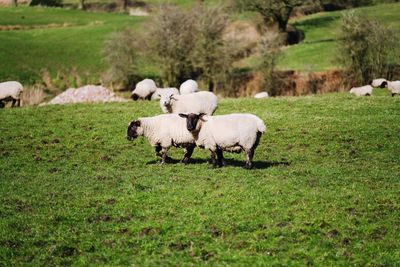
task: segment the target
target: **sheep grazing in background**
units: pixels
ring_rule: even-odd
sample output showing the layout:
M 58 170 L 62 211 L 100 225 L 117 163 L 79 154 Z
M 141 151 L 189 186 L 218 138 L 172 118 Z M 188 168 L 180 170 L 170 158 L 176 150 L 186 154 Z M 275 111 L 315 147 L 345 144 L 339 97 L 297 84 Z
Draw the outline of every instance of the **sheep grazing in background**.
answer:
M 157 89 L 153 94 L 151 98 L 151 100 L 158 100 L 162 97 L 161 96 L 168 94 L 179 95 L 180 93 L 178 89 L 176 88 L 157 88 Z
M 400 81 L 384 81 L 381 86 L 383 88 L 388 88 L 392 95 L 392 97 L 396 95 L 396 94 L 400 94 Z
M 371 96 L 372 94 L 373 87 L 371 85 L 367 85 L 365 86 L 359 87 L 355 87 L 351 88 L 350 93 L 355 95 L 358 96 Z
M 187 164 L 192 154 L 195 147 L 195 141 L 193 135 L 187 131 L 185 121 L 180 118 L 177 114 L 164 114 L 152 117 L 140 118 L 139 119 L 130 123 L 128 127 L 127 138 L 130 142 L 138 136 L 145 136 L 149 142 L 155 149 L 156 155 L 161 157 L 161 163 L 165 164 L 170 158 L 166 155 L 170 147 L 181 147 L 185 148 L 185 154 L 182 160 L 183 163 Z
M 379 88 L 385 88 L 383 87 L 382 87 L 382 83 L 387 81 L 386 79 L 382 78 L 377 78 L 379 79 L 375 79 L 371 81 L 370 85 L 375 88 L 381 87 Z
M 0 108 L 4 108 L 5 107 L 5 103 L 4 102 L 12 101 L 12 107 L 16 106 L 15 105 L 15 104 L 19 107 L 20 105 L 21 95 L 24 89 L 23 88 L 22 84 L 16 81 L 6 81 L 8 82 L 4 82 L 0 83 Z
M 181 95 L 193 93 L 197 92 L 199 90 L 197 82 L 191 79 L 188 80 L 181 84 L 180 89 L 179 87 L 180 93 Z
M 258 117 L 252 114 L 233 114 L 214 116 L 208 116 L 204 114 L 197 114 L 191 113 L 187 114 L 181 113 L 178 115 L 186 119 L 186 124 L 187 130 L 193 134 L 197 146 L 211 150 L 211 160 L 214 167 L 226 165 L 224 160 L 222 151 L 235 152 L 245 151 L 246 155 L 246 161 L 245 168 L 249 169 L 252 168 L 252 161 L 256 147 L 257 147 L 262 134 L 266 131 L 266 127 L 263 121 Z
M 151 97 L 156 90 L 157 89 L 156 85 L 154 81 L 150 79 L 145 79 L 137 83 L 135 88 L 132 92 L 131 94 L 131 98 L 135 101 L 139 99 L 144 99 L 149 100 L 152 98 Z
M 256 94 L 255 93 L 254 98 L 260 99 L 264 98 L 268 98 L 269 96 L 270 95 L 266 92 L 261 92 Z
M 161 110 L 165 113 L 204 113 L 208 115 L 212 115 L 218 106 L 218 99 L 216 95 L 211 92 L 203 91 L 200 92 L 183 95 L 166 94 L 161 96 L 160 103 Z

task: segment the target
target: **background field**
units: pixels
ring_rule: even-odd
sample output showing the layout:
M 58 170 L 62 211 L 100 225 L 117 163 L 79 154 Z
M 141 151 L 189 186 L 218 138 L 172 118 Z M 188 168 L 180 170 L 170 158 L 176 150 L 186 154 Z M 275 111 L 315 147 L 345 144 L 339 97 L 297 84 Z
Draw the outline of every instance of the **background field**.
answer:
M 69 76 L 72 70 L 76 69 L 78 74 L 91 83 L 98 82 L 106 66 L 102 59 L 101 52 L 105 38 L 113 31 L 129 26 L 138 31 L 146 30 L 145 22 L 150 18 L 132 17 L 125 14 L 117 14 L 86 12 L 53 8 L 30 7 L 7 8 L 2 7 L 0 11 L 0 59 L 0 80 L 14 79 L 31 84 L 41 79 L 41 69 L 48 69 L 54 78 L 58 73 Z M 303 43 L 285 48 L 283 57 L 279 65 L 280 69 L 291 69 L 303 71 L 313 71 L 326 70 L 339 67 L 335 61 L 338 26 L 342 11 L 338 12 L 321 13 L 308 16 L 292 21 L 294 25 L 305 31 L 306 37 Z M 398 17 L 400 10 L 400 4 L 383 4 L 359 9 L 378 20 L 400 32 L 400 21 Z M 159 71 L 152 61 L 147 58 L 141 57 L 138 69 L 138 75 L 153 77 L 159 75 Z M 256 68 L 259 63 L 258 54 L 253 54 L 241 62 L 243 67 Z M 242 14 L 233 14 L 233 18 L 245 21 L 252 21 L 255 13 L 244 13 Z M 189 1 L 176 1 L 177 5 L 188 6 Z M 11 26 L 21 26 L 19 30 L 4 30 Z M 214 4 L 216 1 L 207 1 Z M 154 0 L 153 5 L 158 3 Z
M 193 163 L 186 166 L 179 163 L 160 166 L 146 140 L 140 138 L 132 142 L 126 141 L 126 128 L 129 121 L 135 118 L 159 113 L 158 102 L 132 102 L 120 104 L 52 106 L 0 110 L 2 121 L 0 128 L 0 265 L 123 265 L 139 264 L 140 266 L 201 264 L 258 265 L 317 265 L 322 266 L 343 265 L 397 266 L 400 262 L 400 179 L 400 97 L 390 97 L 387 91 L 377 90 L 371 98 L 355 98 L 345 94 L 302 97 L 281 97 L 262 100 L 248 99 L 223 99 L 217 113 L 250 112 L 258 115 L 265 121 L 268 129 L 255 153 L 255 168 L 249 171 L 242 169 L 244 155 L 228 154 L 229 166 L 221 169 L 208 169 L 208 151 L 195 149 Z M 172 157 L 178 160 L 182 155 L 182 151 L 173 148 Z

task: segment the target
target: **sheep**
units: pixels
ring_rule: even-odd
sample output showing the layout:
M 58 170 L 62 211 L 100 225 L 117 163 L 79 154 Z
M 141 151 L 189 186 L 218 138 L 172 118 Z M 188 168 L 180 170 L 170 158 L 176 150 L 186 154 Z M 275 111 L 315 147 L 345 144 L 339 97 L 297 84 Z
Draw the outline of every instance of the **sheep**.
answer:
M 384 81 L 381 86 L 383 88 L 388 88 L 390 92 L 391 90 L 392 97 L 396 95 L 396 94 L 400 94 L 400 81 Z
M 15 104 L 19 107 L 20 105 L 21 95 L 24 89 L 23 88 L 22 84 L 16 81 L 6 81 L 8 82 L 4 82 L 0 83 L 0 108 L 6 107 L 4 102 L 8 101 L 12 101 L 12 107 L 16 106 L 15 105 Z
M 373 87 L 370 85 L 364 85 L 366 86 L 359 87 L 355 87 L 351 88 L 350 93 L 355 95 L 356 96 L 371 96 L 372 94 Z
M 216 109 L 218 105 L 218 100 L 216 95 L 211 92 L 205 91 L 184 95 L 166 94 L 161 96 L 160 103 L 161 110 L 165 113 L 204 113 L 208 115 L 212 115 Z
M 264 98 L 268 98 L 269 96 L 270 95 L 266 92 L 262 92 L 255 94 L 254 97 L 255 98 L 259 99 Z
M 194 93 L 198 91 L 198 86 L 197 82 L 191 79 L 188 80 L 181 84 L 180 88 L 179 88 L 181 96 L 182 95 L 187 94 Z
M 224 160 L 222 151 L 235 152 L 245 151 L 246 155 L 246 161 L 245 168 L 249 169 L 252 168 L 252 161 L 256 147 L 258 146 L 262 133 L 266 132 L 266 127 L 263 121 L 258 117 L 252 114 L 233 114 L 213 116 L 208 116 L 202 113 L 198 114 L 190 113 L 189 114 L 181 113 L 178 115 L 186 119 L 186 126 L 188 131 L 192 133 L 197 145 L 202 148 L 209 149 L 211 152 L 211 160 L 213 167 L 226 165 Z
M 155 147 L 156 156 L 161 156 L 161 164 L 165 164 L 170 158 L 166 155 L 171 146 L 185 148 L 185 154 L 181 162 L 187 164 L 189 161 L 195 147 L 195 141 L 192 134 L 187 131 L 185 121 L 180 118 L 177 114 L 163 114 L 157 116 L 140 118 L 137 120 L 130 122 L 128 126 L 127 139 L 131 141 L 139 136 L 145 136 L 148 140 L 151 146 Z
M 176 88 L 157 88 L 155 92 L 153 94 L 151 98 L 151 100 L 158 100 L 160 99 L 162 95 L 167 94 L 171 94 L 178 95 L 180 94 L 178 89 Z
M 144 99 L 149 100 L 152 98 L 151 97 L 156 90 L 156 85 L 154 81 L 150 79 L 145 79 L 137 83 L 135 88 L 132 92 L 131 94 L 131 98 L 135 101 L 139 99 Z
M 382 83 L 387 81 L 386 79 L 382 78 L 377 78 L 379 79 L 375 79 L 371 81 L 370 85 L 375 88 L 379 88 L 377 87 L 383 88 L 382 85 Z

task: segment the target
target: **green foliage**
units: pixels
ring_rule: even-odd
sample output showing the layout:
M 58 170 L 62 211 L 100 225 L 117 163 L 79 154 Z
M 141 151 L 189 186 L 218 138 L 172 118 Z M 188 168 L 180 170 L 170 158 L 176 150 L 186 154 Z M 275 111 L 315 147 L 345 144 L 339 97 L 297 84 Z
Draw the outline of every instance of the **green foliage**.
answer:
M 366 14 L 357 14 L 353 11 L 344 14 L 342 19 L 340 39 L 340 53 L 338 53 L 340 61 L 350 74 L 350 79 L 353 85 L 369 83 L 370 80 L 377 77 L 388 77 L 393 76 L 388 73 L 392 64 L 400 60 L 399 39 L 394 31 L 382 25 L 378 22 L 367 17 Z
M 108 69 L 105 77 L 107 82 L 112 82 L 121 84 L 125 86 L 131 84 L 134 79 L 137 72 L 137 50 L 139 46 L 137 39 L 134 32 L 130 29 L 126 29 L 121 31 L 112 33 L 105 42 L 105 46 L 103 50 L 104 58 L 107 63 Z
M 225 154 L 230 166 L 219 169 L 208 169 L 209 152 L 196 148 L 193 155 L 193 163 L 186 165 L 178 163 L 160 166 L 152 148 L 143 137 L 130 142 L 126 140 L 127 122 L 142 116 L 151 116 L 160 112 L 157 102 L 135 102 L 98 105 L 74 105 L 34 107 L 0 110 L 2 122 L 0 126 L 0 266 L 85 265 L 129 266 L 188 265 L 272 266 L 277 265 L 353 266 L 357 265 L 396 266 L 400 261 L 400 194 L 400 141 L 399 137 L 400 97 L 391 98 L 387 90 L 376 90 L 371 98 L 356 98 L 346 94 L 331 94 L 322 96 L 273 98 L 261 100 L 251 99 L 223 99 L 216 113 L 249 112 L 258 115 L 265 121 L 267 128 L 255 153 L 255 168 L 249 171 L 241 168 L 244 163 L 244 154 Z M 180 159 L 184 153 L 181 149 L 171 149 L 173 159 Z

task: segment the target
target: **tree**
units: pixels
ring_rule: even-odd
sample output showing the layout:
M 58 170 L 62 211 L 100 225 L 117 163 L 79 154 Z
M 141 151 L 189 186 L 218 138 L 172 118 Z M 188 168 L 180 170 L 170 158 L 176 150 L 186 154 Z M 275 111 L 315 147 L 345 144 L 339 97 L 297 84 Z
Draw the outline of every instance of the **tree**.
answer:
M 12 0 L 11 3 L 12 6 L 17 7 L 18 5 L 18 4 L 17 0 Z
M 281 51 L 280 47 L 282 42 L 281 35 L 277 32 L 270 31 L 263 35 L 259 45 L 259 50 L 261 58 L 260 70 L 263 76 L 264 80 L 264 88 L 268 91 L 271 96 L 277 95 L 277 89 L 276 91 L 277 81 L 277 77 L 275 71 Z
M 245 8 L 260 13 L 263 18 L 265 25 L 269 25 L 272 23 L 276 23 L 280 32 L 286 32 L 289 19 L 292 12 L 295 7 L 302 5 L 303 1 L 299 0 L 239 0 L 239 4 Z
M 226 79 L 229 74 L 233 61 L 233 56 L 234 50 L 230 44 L 235 43 L 224 39 L 224 33 L 229 21 L 229 17 L 222 6 L 206 7 L 203 6 L 196 9 L 196 23 L 195 27 L 196 31 L 195 42 L 195 46 L 192 55 L 192 62 L 194 67 L 196 68 L 207 85 L 209 91 L 215 91 L 215 85 L 220 81 L 226 80 Z
M 148 55 L 155 59 L 161 69 L 164 85 L 177 87 L 183 81 L 193 76 L 193 67 L 190 61 L 193 48 L 195 45 L 195 39 L 194 18 L 190 12 L 171 6 L 163 6 L 155 16 L 147 38 L 151 53 Z
M 360 14 L 353 11 L 345 13 L 342 19 L 339 46 L 338 60 L 347 70 L 349 74 L 349 80 L 354 85 L 360 85 L 368 83 L 372 79 L 378 77 L 391 77 L 391 68 L 394 64 L 400 61 L 399 54 L 399 39 L 395 32 L 389 28 L 382 25 L 378 22 L 369 18 L 366 14 Z
M 106 78 L 106 82 L 116 82 L 121 83 L 125 86 L 131 84 L 135 76 L 136 67 L 137 49 L 139 47 L 138 42 L 133 31 L 129 29 L 126 29 L 121 31 L 113 33 L 106 39 L 105 44 L 103 51 L 104 59 L 109 67 L 107 70 L 105 78 Z

